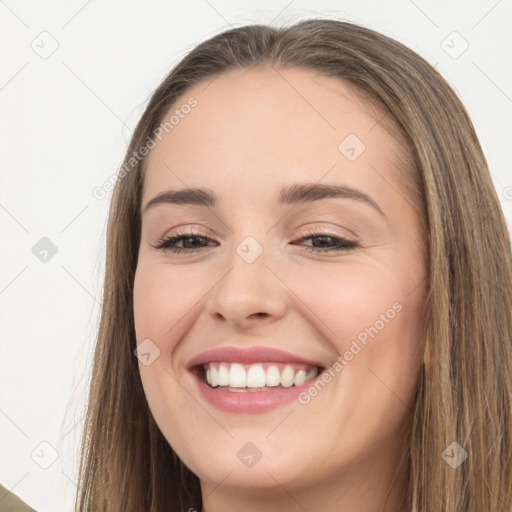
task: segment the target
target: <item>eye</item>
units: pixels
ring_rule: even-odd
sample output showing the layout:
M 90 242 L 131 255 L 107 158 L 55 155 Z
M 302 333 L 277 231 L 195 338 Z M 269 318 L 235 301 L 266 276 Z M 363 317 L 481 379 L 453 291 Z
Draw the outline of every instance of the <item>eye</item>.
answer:
M 166 251 L 170 251 L 176 254 L 183 253 L 189 253 L 194 252 L 198 249 L 204 248 L 200 244 L 205 241 L 211 240 L 211 238 L 202 235 L 201 233 L 192 231 L 186 231 L 182 232 L 178 232 L 169 237 L 165 237 L 159 240 L 153 247 L 160 250 Z M 183 247 L 175 247 L 179 243 L 183 243 Z
M 207 246 L 208 242 L 212 242 L 212 239 L 198 232 L 192 231 L 176 232 L 171 236 L 159 239 L 153 247 L 159 250 L 165 251 L 169 251 L 175 254 L 186 253 L 192 253 Z M 304 234 L 297 242 L 302 242 L 308 240 L 317 240 L 320 246 L 304 246 L 305 251 L 318 253 L 335 252 L 340 252 L 352 250 L 358 247 L 358 243 L 326 231 L 308 230 Z M 176 244 L 182 244 L 181 248 Z
M 351 251 L 359 246 L 357 242 L 349 240 L 345 238 L 329 232 L 318 230 L 307 230 L 304 236 L 298 240 L 299 242 L 307 240 L 317 240 L 320 244 L 319 248 L 313 245 L 304 247 L 306 251 L 318 253 Z

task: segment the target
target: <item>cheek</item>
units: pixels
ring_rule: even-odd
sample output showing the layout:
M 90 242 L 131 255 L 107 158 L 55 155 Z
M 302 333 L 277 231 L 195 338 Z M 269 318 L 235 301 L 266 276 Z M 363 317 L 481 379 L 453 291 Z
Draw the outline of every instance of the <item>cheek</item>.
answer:
M 200 298 L 205 292 L 206 285 L 199 275 L 179 267 L 172 270 L 164 265 L 143 264 L 138 267 L 135 275 L 133 296 L 134 306 L 134 318 L 137 344 L 147 337 L 156 343 L 161 351 L 170 351 L 175 343 L 185 334 L 187 325 L 187 315 L 191 315 Z
M 191 276 L 189 272 L 178 269 L 172 273 L 169 268 L 142 260 L 137 268 L 134 281 L 133 299 L 134 305 L 134 319 L 137 345 L 148 338 L 157 347 L 159 354 L 149 366 L 139 362 L 139 371 L 144 392 L 151 412 L 158 426 L 170 444 L 181 452 L 186 449 L 187 444 L 183 440 L 183 433 L 179 428 L 182 411 L 187 410 L 191 405 L 188 395 L 182 392 L 182 387 L 178 382 L 179 376 L 174 367 L 172 354 L 179 341 L 185 334 L 188 327 L 186 317 L 197 300 L 199 284 Z
M 296 272 L 287 276 L 287 283 L 293 283 L 293 290 L 306 307 L 301 312 L 311 318 L 311 311 L 316 315 L 315 325 L 322 324 L 322 332 L 339 351 L 346 350 L 352 339 L 359 339 L 364 343 L 365 337 L 370 337 L 369 330 L 373 333 L 386 331 L 390 333 L 411 324 L 411 321 L 419 320 L 422 301 L 421 289 L 415 290 L 415 278 L 401 270 L 380 265 L 338 264 L 335 269 L 327 271 L 321 269 L 304 273 Z
M 190 405 L 187 395 L 182 393 L 182 387 L 177 381 L 183 377 L 180 368 L 181 360 L 175 357 L 175 351 L 181 339 L 185 337 L 198 313 L 197 308 L 201 307 L 201 299 L 212 285 L 208 283 L 204 273 L 194 272 L 182 266 L 161 265 L 141 260 L 135 275 L 133 295 L 135 332 L 137 344 L 149 339 L 157 348 L 158 355 L 149 366 L 139 363 L 141 379 L 148 402 L 157 422 L 161 428 L 179 415 L 179 412 Z
M 334 347 L 343 359 L 343 370 L 338 364 L 336 374 L 341 375 L 346 387 L 350 388 L 359 401 L 369 399 L 368 406 L 380 401 L 395 400 L 389 388 L 406 403 L 411 402 L 423 356 L 424 339 L 423 326 L 423 308 L 426 292 L 425 285 L 419 286 L 421 279 L 395 267 L 376 265 L 347 265 L 338 265 L 334 271 L 324 272 L 310 272 L 303 278 L 301 273 L 296 273 L 294 281 L 290 273 L 288 280 L 293 283 L 293 290 L 306 306 L 301 311 Z

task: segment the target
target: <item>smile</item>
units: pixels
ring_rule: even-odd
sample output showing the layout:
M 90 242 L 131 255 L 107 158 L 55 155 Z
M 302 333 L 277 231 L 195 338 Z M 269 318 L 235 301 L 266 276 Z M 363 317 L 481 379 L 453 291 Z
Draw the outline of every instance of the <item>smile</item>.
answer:
M 252 414 L 263 413 L 297 400 L 299 394 L 311 385 L 314 380 L 319 378 L 325 367 L 325 363 L 311 360 L 271 347 L 223 347 L 204 352 L 191 359 L 187 366 L 200 398 L 210 405 L 221 411 L 238 414 Z
M 289 364 L 270 362 L 266 363 L 246 364 L 235 362 L 214 362 L 203 365 L 204 378 L 209 387 L 235 392 L 246 392 L 271 391 L 276 388 L 289 388 L 293 386 L 299 386 L 312 379 L 318 374 L 319 368 L 315 366 L 302 364 Z

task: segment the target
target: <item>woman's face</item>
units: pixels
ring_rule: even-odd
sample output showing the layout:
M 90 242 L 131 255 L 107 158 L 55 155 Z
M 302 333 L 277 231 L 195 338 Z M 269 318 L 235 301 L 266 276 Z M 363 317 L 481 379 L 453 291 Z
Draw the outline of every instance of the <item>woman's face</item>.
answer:
M 379 122 L 381 116 L 346 83 L 305 70 L 257 68 L 228 73 L 189 89 L 165 117 L 176 116 L 149 155 L 143 190 L 141 240 L 134 286 L 134 313 L 142 382 L 150 408 L 161 431 L 183 462 L 200 478 L 205 489 L 222 484 L 223 488 L 261 489 L 283 487 L 291 492 L 330 481 L 380 477 L 395 465 L 404 439 L 400 429 L 408 418 L 423 358 L 423 311 L 426 289 L 426 265 L 417 207 L 397 184 L 399 142 Z M 162 196 L 146 208 L 149 202 L 164 192 L 203 189 L 204 193 Z M 164 238 L 169 240 L 166 248 L 156 248 Z

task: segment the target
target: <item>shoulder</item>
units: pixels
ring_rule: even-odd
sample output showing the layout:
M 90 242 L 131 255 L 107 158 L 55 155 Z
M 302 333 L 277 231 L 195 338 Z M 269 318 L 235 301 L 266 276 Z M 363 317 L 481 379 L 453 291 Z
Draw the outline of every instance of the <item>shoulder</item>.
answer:
M 15 495 L 6 489 L 0 484 L 0 512 L 37 512 L 30 507 Z

